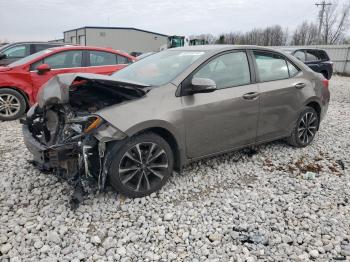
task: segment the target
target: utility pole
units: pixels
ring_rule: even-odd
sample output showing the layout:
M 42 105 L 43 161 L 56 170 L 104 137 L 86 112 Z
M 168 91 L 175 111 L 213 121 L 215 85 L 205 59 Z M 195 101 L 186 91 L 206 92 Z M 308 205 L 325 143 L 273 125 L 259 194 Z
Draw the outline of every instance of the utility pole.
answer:
M 318 42 L 321 43 L 321 33 L 323 22 L 324 14 L 326 5 L 327 6 L 329 6 L 333 4 L 331 3 L 326 3 L 326 1 L 322 1 L 323 2 L 319 3 L 314 4 L 318 7 L 321 6 L 321 10 L 319 12 L 319 19 L 318 36 Z

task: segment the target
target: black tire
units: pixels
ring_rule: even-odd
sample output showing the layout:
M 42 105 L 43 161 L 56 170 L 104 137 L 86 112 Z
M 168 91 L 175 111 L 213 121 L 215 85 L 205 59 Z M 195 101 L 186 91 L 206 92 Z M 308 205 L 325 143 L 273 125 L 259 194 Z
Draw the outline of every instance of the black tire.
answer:
M 23 115 L 25 113 L 26 109 L 26 101 L 22 94 L 19 92 L 13 89 L 7 88 L 0 88 L 0 120 L 4 121 L 8 121 L 17 119 Z
M 296 124 L 296 125 L 293 129 L 291 135 L 287 140 L 288 143 L 293 146 L 301 148 L 301 147 L 305 147 L 310 144 L 313 140 L 318 130 L 319 124 L 319 120 L 320 122 L 319 116 L 315 110 L 311 107 L 305 107 L 305 109 L 301 112 Z M 311 121 L 309 122 L 307 124 L 307 121 Z
M 115 190 L 129 197 L 133 198 L 146 196 L 160 189 L 169 179 L 173 171 L 174 158 L 172 150 L 168 143 L 161 137 L 153 133 L 144 133 L 133 137 L 132 137 L 122 144 L 118 143 L 112 146 L 109 153 L 110 163 L 108 174 L 110 183 Z M 131 158 L 139 160 L 138 155 L 141 155 L 142 160 L 142 164 L 136 162 Z M 155 156 L 160 153 L 158 157 L 152 160 L 153 157 L 152 152 Z M 152 147 L 153 144 L 157 146 Z M 136 152 L 142 152 L 139 154 Z M 132 158 L 129 157 L 131 154 Z

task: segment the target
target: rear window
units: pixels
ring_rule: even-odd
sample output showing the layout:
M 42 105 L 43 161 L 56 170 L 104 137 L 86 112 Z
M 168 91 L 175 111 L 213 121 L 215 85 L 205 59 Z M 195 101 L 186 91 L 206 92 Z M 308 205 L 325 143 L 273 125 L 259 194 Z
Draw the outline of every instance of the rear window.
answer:
M 128 64 L 132 62 L 131 60 L 126 57 L 121 55 L 117 55 L 117 60 L 118 64 Z
M 278 80 L 285 79 L 289 78 L 289 73 L 287 64 L 285 59 L 281 56 L 277 54 L 257 51 L 254 51 L 254 54 L 258 70 L 259 75 L 262 82 Z
M 303 50 L 297 50 L 294 54 L 294 56 L 303 62 L 305 62 L 306 58 L 305 60 L 305 54 Z
M 34 52 L 38 52 L 49 48 L 60 46 L 61 45 L 56 45 L 40 44 L 34 44 Z
M 321 50 L 306 50 L 306 61 L 321 61 L 328 60 L 328 57 L 325 51 Z
M 110 53 L 101 51 L 90 51 L 90 66 L 99 66 L 110 65 L 114 65 L 118 63 L 117 61 L 117 57 L 114 53 Z
M 298 74 L 299 70 L 296 66 L 291 63 L 282 56 L 278 54 L 261 51 L 254 51 L 254 55 L 257 66 L 259 76 L 261 81 L 264 82 L 278 80 L 286 79 L 294 76 Z

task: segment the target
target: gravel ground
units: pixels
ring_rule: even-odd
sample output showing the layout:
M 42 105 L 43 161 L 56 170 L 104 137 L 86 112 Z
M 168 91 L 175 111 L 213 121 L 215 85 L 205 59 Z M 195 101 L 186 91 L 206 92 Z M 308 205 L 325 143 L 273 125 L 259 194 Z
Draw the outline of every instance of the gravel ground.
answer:
M 350 166 L 350 78 L 334 77 L 331 81 L 331 104 L 327 115 L 313 144 L 305 149 L 295 149 L 282 142 L 274 142 L 256 148 L 257 152 L 244 150 L 195 163 L 186 168 L 182 175 L 175 175 L 159 193 L 140 199 L 128 199 L 108 189 L 106 193 L 90 194 L 77 210 L 73 211 L 67 205 L 72 189 L 67 183 L 50 174 L 43 174 L 26 162 L 32 158 L 22 142 L 19 122 L 2 122 L 0 132 L 0 168 L 1 172 L 0 193 L 0 257 L 2 261 L 197 261 L 305 261 L 309 260 L 328 261 L 335 259 L 350 260 L 350 216 L 349 197 L 350 178 L 348 170 Z M 310 180 L 303 174 L 307 171 L 317 172 L 316 178 Z

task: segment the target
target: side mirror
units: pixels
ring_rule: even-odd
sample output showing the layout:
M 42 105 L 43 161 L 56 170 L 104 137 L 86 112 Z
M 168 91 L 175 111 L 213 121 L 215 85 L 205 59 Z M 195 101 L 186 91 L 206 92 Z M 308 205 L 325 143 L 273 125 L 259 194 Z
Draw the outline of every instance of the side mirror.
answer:
M 191 82 L 191 86 L 189 92 L 190 94 L 201 93 L 206 93 L 213 92 L 216 90 L 217 90 L 216 84 L 213 80 L 206 78 L 193 78 Z
M 7 55 L 5 54 L 0 54 L 0 60 L 8 58 L 7 57 Z
M 42 64 L 36 67 L 36 69 L 38 74 L 44 74 L 52 69 L 51 68 L 48 64 Z

